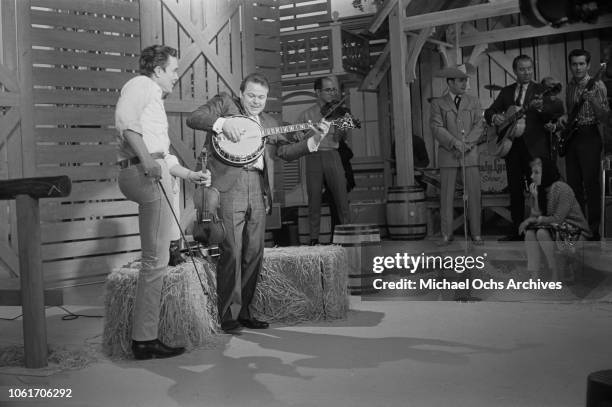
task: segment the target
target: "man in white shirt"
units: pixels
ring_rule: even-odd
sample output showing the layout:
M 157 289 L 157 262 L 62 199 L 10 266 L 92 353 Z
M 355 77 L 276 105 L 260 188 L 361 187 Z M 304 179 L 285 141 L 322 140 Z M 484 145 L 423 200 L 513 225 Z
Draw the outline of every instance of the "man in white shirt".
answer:
M 174 219 L 168 202 L 163 195 L 162 187 L 172 203 L 174 199 L 170 176 L 179 177 L 198 184 L 210 184 L 210 173 L 194 172 L 180 165 L 177 158 L 169 153 L 168 123 L 163 101 L 164 96 L 171 92 L 178 79 L 178 68 L 177 51 L 171 47 L 155 45 L 144 49 L 140 57 L 140 75 L 127 82 L 122 89 L 116 108 L 115 123 L 118 133 L 118 164 L 121 168 L 119 175 L 119 188 L 126 198 L 139 204 L 139 223 L 142 257 L 135 300 L 132 335 L 132 351 L 136 359 L 164 358 L 178 355 L 184 352 L 184 347 L 168 347 L 158 339 L 158 327 L 163 277 L 168 265 L 170 244 Z
M 225 227 L 226 236 L 220 246 L 220 255 L 217 270 L 218 311 L 222 329 L 230 334 L 242 327 L 253 329 L 266 329 L 269 323 L 255 319 L 251 314 L 250 305 L 255 292 L 256 282 L 262 266 L 263 256 L 266 212 L 270 210 L 272 201 L 274 155 L 286 160 L 292 160 L 316 150 L 330 127 L 324 122 L 311 138 L 292 144 L 283 134 L 269 137 L 260 156 L 247 165 L 229 165 L 213 154 L 207 162 L 212 175 L 212 184 L 220 193 L 220 216 Z M 277 127 L 276 120 L 264 112 L 269 88 L 268 80 L 262 75 L 254 73 L 245 77 L 240 86 L 239 100 L 226 93 L 217 95 L 193 112 L 187 121 L 187 125 L 194 129 L 206 131 L 206 144 L 210 146 L 214 138 L 222 137 L 239 144 L 243 136 L 260 138 L 262 134 L 246 134 L 241 119 L 231 117 L 237 115 L 249 117 L 265 128 Z

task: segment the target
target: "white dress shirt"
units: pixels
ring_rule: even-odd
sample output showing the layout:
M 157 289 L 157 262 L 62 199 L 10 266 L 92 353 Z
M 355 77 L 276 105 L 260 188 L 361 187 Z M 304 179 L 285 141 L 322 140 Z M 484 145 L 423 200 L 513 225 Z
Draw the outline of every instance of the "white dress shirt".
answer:
M 163 92 L 160 86 L 147 76 L 141 75 L 128 81 L 122 88 L 120 97 L 117 103 L 115 114 L 115 125 L 118 131 L 119 146 L 118 159 L 122 160 L 130 158 L 136 155 L 125 139 L 123 132 L 129 129 L 142 135 L 143 141 L 149 153 L 162 153 L 169 169 L 179 164 L 177 157 L 169 153 L 170 141 L 168 134 L 168 123 L 163 101 Z

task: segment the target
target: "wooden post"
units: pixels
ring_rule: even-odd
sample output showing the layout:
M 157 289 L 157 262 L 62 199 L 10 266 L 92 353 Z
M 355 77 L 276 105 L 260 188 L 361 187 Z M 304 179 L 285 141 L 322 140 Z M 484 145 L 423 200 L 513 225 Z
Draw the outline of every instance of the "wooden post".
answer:
M 38 199 L 27 195 L 23 194 L 16 196 L 18 240 L 22 300 L 24 345 L 25 353 L 25 367 L 30 368 L 39 368 L 47 366 L 47 341 L 44 299 L 44 287 L 42 271 L 41 251 L 40 247 L 41 241 L 39 205 Z
M 337 19 L 337 12 L 335 12 L 333 18 L 334 16 L 334 21 L 330 23 L 331 33 L 330 45 L 332 57 L 332 75 L 340 75 L 345 74 L 342 60 L 343 52 L 341 23 Z
M 389 17 L 392 95 L 393 99 L 393 117 L 396 159 L 397 185 L 412 185 L 414 181 L 412 138 L 411 99 L 410 85 L 406 82 L 406 73 L 405 69 L 408 51 L 407 37 L 400 22 L 404 12 L 401 0 L 400 0 L 391 13 Z
M 23 312 L 23 327 L 25 358 L 25 364 L 27 368 L 39 368 L 47 366 L 47 342 L 44 293 L 44 284 L 42 272 L 39 198 L 67 197 L 71 191 L 71 180 L 66 176 L 46 177 L 0 180 L 0 200 L 16 199 L 16 205 L 18 245 L 21 288 L 21 304 Z

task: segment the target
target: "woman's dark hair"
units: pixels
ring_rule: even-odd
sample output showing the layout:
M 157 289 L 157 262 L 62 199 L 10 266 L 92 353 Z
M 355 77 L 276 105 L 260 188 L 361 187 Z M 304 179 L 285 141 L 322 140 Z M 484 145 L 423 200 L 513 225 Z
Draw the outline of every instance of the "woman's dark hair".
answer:
M 546 215 L 547 207 L 547 199 L 546 188 L 550 187 L 554 182 L 558 181 L 561 177 L 555 162 L 550 159 L 541 157 L 535 157 L 530 164 L 532 166 L 540 165 L 542 170 L 541 183 L 538 187 L 538 204 L 543 215 Z
M 142 50 L 139 61 L 139 71 L 141 75 L 150 76 L 154 73 L 154 69 L 158 66 L 165 70 L 168 63 L 169 57 L 177 57 L 178 53 L 176 49 L 168 46 L 158 45 L 152 45 Z

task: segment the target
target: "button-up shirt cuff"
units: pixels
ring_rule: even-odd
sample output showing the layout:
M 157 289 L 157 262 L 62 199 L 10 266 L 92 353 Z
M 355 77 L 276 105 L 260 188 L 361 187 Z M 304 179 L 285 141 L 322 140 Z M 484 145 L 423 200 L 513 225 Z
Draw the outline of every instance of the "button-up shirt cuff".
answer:
M 319 145 L 321 143 L 316 143 L 313 137 L 311 137 L 307 139 L 307 144 L 309 152 L 314 152 L 318 151 Z

